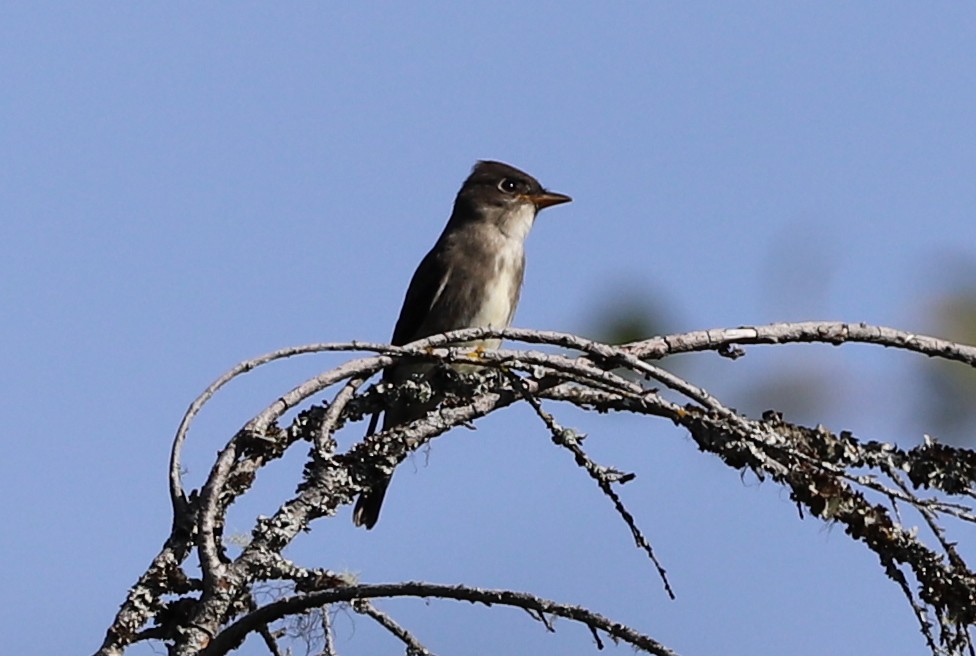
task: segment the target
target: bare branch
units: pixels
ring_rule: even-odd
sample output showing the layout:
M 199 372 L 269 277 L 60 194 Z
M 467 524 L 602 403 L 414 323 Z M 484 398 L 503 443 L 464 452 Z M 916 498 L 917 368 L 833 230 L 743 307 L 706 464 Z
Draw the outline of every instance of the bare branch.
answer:
M 672 593 L 664 571 L 633 516 L 612 487 L 634 476 L 599 464 L 584 451 L 579 434 L 560 425 L 542 406 L 543 399 L 570 403 L 585 410 L 625 412 L 666 419 L 685 429 L 701 450 L 715 455 L 729 466 L 783 486 L 805 513 L 843 526 L 846 533 L 870 549 L 909 602 L 932 653 L 973 651 L 969 629 L 976 621 L 976 578 L 942 524 L 947 518 L 976 523 L 976 452 L 942 445 L 932 440 L 908 450 L 883 442 L 859 440 L 849 433 L 789 424 L 773 411 L 756 420 L 739 414 L 695 384 L 646 361 L 680 353 L 711 350 L 732 358 L 744 354 L 743 345 L 858 342 L 896 348 L 976 366 L 976 348 L 878 326 L 833 322 L 808 322 L 693 332 L 613 346 L 564 333 L 517 330 L 470 329 L 432 337 L 401 347 L 361 342 L 326 343 L 282 349 L 239 364 L 212 383 L 188 408 L 173 439 L 168 480 L 174 515 L 169 535 L 158 555 L 129 592 L 98 653 L 116 655 L 138 640 L 164 640 L 174 656 L 232 650 L 248 632 L 259 631 L 272 654 L 281 649 L 268 627 L 274 620 L 332 603 L 353 602 L 418 653 L 426 653 L 410 633 L 364 600 L 384 596 L 438 597 L 521 607 L 551 629 L 550 616 L 571 618 L 589 626 L 599 647 L 605 634 L 656 654 L 672 653 L 648 637 L 578 607 L 557 604 L 523 593 L 414 583 L 353 587 L 348 578 L 326 569 L 302 567 L 281 557 L 282 550 L 317 519 L 332 516 L 381 474 L 388 474 L 403 460 L 449 430 L 520 401 L 528 403 L 545 424 L 553 441 L 567 450 L 607 496 Z M 182 452 L 191 424 L 208 401 L 229 382 L 272 361 L 325 351 L 366 353 L 291 388 L 262 410 L 226 441 L 201 488 L 187 493 L 180 478 Z M 440 404 L 421 420 L 362 438 L 340 453 L 335 435 L 341 428 L 414 393 L 434 394 L 427 381 L 362 388 L 375 373 L 404 359 L 477 366 L 485 375 L 463 376 L 436 392 Z M 234 559 L 224 551 L 223 534 L 227 511 L 251 486 L 263 467 L 301 442 L 310 446 L 302 480 L 271 516 L 256 519 L 249 542 Z M 459 344 L 501 336 L 517 345 L 536 345 L 549 351 L 518 348 L 473 352 Z M 297 594 L 255 606 L 254 589 L 273 580 Z M 914 531 L 903 527 L 903 513 L 917 512 L 933 537 L 933 549 Z M 685 397 L 685 406 L 666 400 L 638 380 L 650 380 Z M 286 411 L 300 409 L 288 427 L 277 426 Z M 194 548 L 204 578 L 190 576 Z M 329 402 L 312 402 L 315 395 L 332 394 Z M 327 636 L 325 653 L 334 651 Z
M 227 653 L 241 643 L 248 633 L 286 616 L 330 603 L 351 602 L 356 599 L 367 599 L 389 597 L 414 597 L 450 599 L 484 604 L 488 606 L 497 605 L 516 607 L 541 614 L 547 614 L 582 623 L 593 630 L 602 632 L 616 640 L 623 641 L 642 651 L 660 656 L 676 656 L 676 653 L 649 637 L 582 607 L 562 604 L 529 594 L 504 590 L 481 589 L 462 586 L 449 586 L 418 582 L 406 582 L 393 584 L 363 585 L 293 596 L 270 603 L 236 621 L 221 632 L 201 653 L 205 656 L 219 656 Z
M 540 402 L 529 393 L 525 385 L 518 376 L 508 373 L 513 384 L 542 420 L 549 430 L 554 443 L 570 451 L 574 456 L 575 462 L 591 476 L 606 496 L 611 499 L 617 512 L 628 526 L 636 543 L 647 555 L 655 567 L 667 593 L 672 600 L 676 597 L 668 579 L 666 571 L 657 558 L 651 545 L 637 526 L 633 515 L 627 510 L 619 496 L 610 486 L 614 483 L 623 484 L 634 478 L 634 474 L 627 474 L 599 465 L 592 461 L 581 446 L 583 436 L 572 430 L 560 426 L 551 415 L 543 409 Z
M 624 349 L 638 358 L 657 358 L 678 353 L 707 350 L 715 350 L 735 344 L 749 345 L 795 343 L 825 343 L 837 345 L 847 342 L 858 342 L 908 350 L 934 357 L 956 361 L 976 367 L 976 347 L 963 345 L 932 337 L 906 332 L 891 328 L 866 324 L 822 321 L 814 322 L 782 323 L 760 326 L 701 331 L 655 338 L 625 345 Z
M 352 601 L 352 607 L 356 612 L 372 618 L 385 629 L 396 637 L 407 646 L 408 654 L 419 656 L 434 656 L 434 654 L 421 644 L 417 638 L 397 623 L 388 615 L 377 609 L 367 600 L 360 598 Z

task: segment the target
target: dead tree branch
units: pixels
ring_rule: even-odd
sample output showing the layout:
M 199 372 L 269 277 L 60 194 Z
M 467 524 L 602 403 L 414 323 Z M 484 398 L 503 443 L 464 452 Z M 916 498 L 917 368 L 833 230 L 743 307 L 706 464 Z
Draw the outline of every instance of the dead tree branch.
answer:
M 912 607 L 932 654 L 973 652 L 970 628 L 976 621 L 976 576 L 947 536 L 946 519 L 976 522 L 976 452 L 927 441 L 911 450 L 819 426 L 811 428 L 789 423 L 773 410 L 756 419 L 739 414 L 696 385 L 649 362 L 679 353 L 713 351 L 725 357 L 741 357 L 744 347 L 786 343 L 873 344 L 976 366 L 976 348 L 878 326 L 825 321 L 692 332 L 614 346 L 563 333 L 517 330 L 471 329 L 428 338 L 403 347 L 358 342 L 317 344 L 281 350 L 241 363 L 216 380 L 190 405 L 174 438 L 169 469 L 173 519 L 170 533 L 157 556 L 129 592 L 97 653 L 114 655 L 143 640 L 162 640 L 172 655 L 223 654 L 235 649 L 249 632 L 258 632 L 272 652 L 279 649 L 271 624 L 332 604 L 348 603 L 398 637 L 412 653 L 430 653 L 414 636 L 367 600 L 384 597 L 440 598 L 521 607 L 550 628 L 548 615 L 586 624 L 600 647 L 602 634 L 654 655 L 674 653 L 651 638 L 584 608 L 548 601 L 527 593 L 413 582 L 363 586 L 328 570 L 300 566 L 281 557 L 282 551 L 317 519 L 329 517 L 410 455 L 450 430 L 517 402 L 529 403 L 550 435 L 597 484 L 659 572 L 670 595 L 670 584 L 647 539 L 615 490 L 634 475 L 597 462 L 583 447 L 583 435 L 562 425 L 542 403 L 559 402 L 598 412 L 617 411 L 665 419 L 685 429 L 697 446 L 733 468 L 781 485 L 804 513 L 842 527 L 845 533 L 871 550 Z M 195 416 L 221 388 L 246 373 L 279 359 L 324 352 L 366 353 L 299 384 L 276 399 L 227 440 L 201 488 L 187 492 L 181 474 L 183 449 Z M 374 374 L 402 359 L 479 365 L 482 374 L 448 376 L 436 392 L 441 401 L 429 415 L 411 424 L 361 438 L 346 450 L 339 450 L 336 432 L 395 401 L 406 402 L 434 396 L 430 380 L 363 387 Z M 232 558 L 223 546 L 227 510 L 250 489 L 263 468 L 302 442 L 309 450 L 302 478 L 274 514 L 256 519 L 249 542 Z M 475 352 L 451 344 L 502 336 L 517 348 Z M 905 509 L 915 511 L 934 537 L 930 545 L 902 523 Z M 284 586 L 282 596 L 262 604 L 255 601 L 255 588 L 273 581 Z M 681 403 L 667 400 L 645 380 L 670 391 Z M 286 426 L 279 426 L 286 412 L 302 409 Z M 189 575 L 198 564 L 203 578 Z

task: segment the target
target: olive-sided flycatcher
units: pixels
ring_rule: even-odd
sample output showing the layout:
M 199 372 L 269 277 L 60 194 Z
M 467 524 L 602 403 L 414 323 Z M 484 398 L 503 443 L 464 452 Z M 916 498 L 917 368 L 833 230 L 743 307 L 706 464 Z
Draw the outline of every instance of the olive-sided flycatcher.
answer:
M 450 219 L 436 243 L 420 263 L 409 285 L 392 338 L 392 345 L 401 345 L 447 331 L 475 327 L 507 328 L 511 324 L 520 295 L 525 265 L 524 243 L 538 212 L 543 208 L 571 201 L 570 196 L 545 190 L 535 178 L 509 165 L 494 161 L 479 161 L 458 192 Z M 356 525 L 371 528 L 375 525 L 390 478 L 386 478 L 360 494 L 352 518 Z M 418 403 L 389 407 L 384 414 L 383 431 L 424 417 L 432 406 Z M 384 371 L 383 381 L 394 384 L 431 370 L 431 366 L 399 364 Z M 491 349 L 499 346 L 501 340 L 487 340 L 470 346 Z M 368 435 L 375 431 L 378 414 L 371 419 Z

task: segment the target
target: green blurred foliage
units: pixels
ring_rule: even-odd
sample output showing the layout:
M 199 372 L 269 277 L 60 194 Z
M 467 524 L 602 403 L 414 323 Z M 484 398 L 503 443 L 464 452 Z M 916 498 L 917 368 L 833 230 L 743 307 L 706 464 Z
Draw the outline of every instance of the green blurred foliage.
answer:
M 587 305 L 589 309 L 582 322 L 581 335 L 604 343 L 617 345 L 641 340 L 671 332 L 675 323 L 669 315 L 665 305 L 661 298 L 645 288 L 637 286 L 631 281 L 623 281 L 613 284 L 608 284 L 595 300 Z
M 860 355 L 855 359 L 831 346 L 795 345 L 782 348 L 747 348 L 747 357 L 733 362 L 719 357 L 679 356 L 658 364 L 698 385 L 703 385 L 728 404 L 753 417 L 773 408 L 791 420 L 806 424 L 831 423 L 884 426 L 869 418 L 885 417 L 897 426 L 896 435 L 874 435 L 876 439 L 920 440 L 925 433 L 945 443 L 963 445 L 976 441 L 976 370 L 963 364 L 914 355 L 888 353 L 884 360 L 895 364 L 880 377 Z M 784 238 L 771 239 L 769 255 L 758 285 L 761 309 L 755 323 L 835 318 L 829 305 L 841 260 L 834 248 L 793 225 Z M 606 343 L 619 344 L 677 332 L 675 303 L 628 278 L 606 286 L 586 308 L 578 333 Z M 921 332 L 964 344 L 976 344 L 976 265 L 943 256 L 937 260 L 943 281 L 920 278 L 929 299 L 903 298 Z M 701 329 L 705 326 L 683 326 L 681 330 Z
M 923 362 L 921 374 L 925 382 L 922 413 L 929 433 L 945 442 L 958 443 L 973 442 L 976 429 L 976 370 L 963 364 L 934 359 Z M 933 302 L 930 312 L 934 325 L 934 334 L 939 337 L 964 344 L 976 344 L 976 276 L 967 276 L 968 280 L 957 280 L 953 289 Z
M 591 302 L 586 303 L 586 314 L 579 323 L 581 327 L 575 333 L 600 342 L 616 345 L 634 342 L 674 332 L 676 323 L 661 296 L 631 279 L 623 279 L 615 283 L 607 283 Z M 653 363 L 677 374 L 683 369 L 680 359 L 670 358 L 664 363 Z M 631 380 L 638 380 L 639 376 L 630 370 L 621 368 L 614 372 Z

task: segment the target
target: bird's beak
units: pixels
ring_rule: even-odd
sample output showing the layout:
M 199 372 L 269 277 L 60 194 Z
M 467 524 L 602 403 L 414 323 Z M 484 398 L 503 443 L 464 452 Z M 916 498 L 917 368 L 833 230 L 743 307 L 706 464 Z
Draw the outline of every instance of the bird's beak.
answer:
M 536 206 L 537 210 L 564 203 L 571 202 L 572 198 L 567 195 L 555 192 L 544 191 L 541 193 L 526 196 Z

